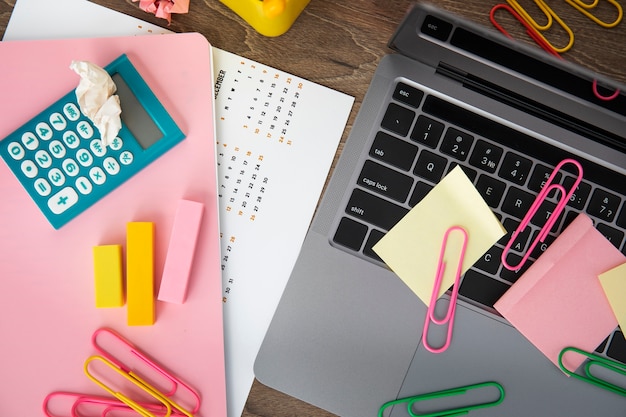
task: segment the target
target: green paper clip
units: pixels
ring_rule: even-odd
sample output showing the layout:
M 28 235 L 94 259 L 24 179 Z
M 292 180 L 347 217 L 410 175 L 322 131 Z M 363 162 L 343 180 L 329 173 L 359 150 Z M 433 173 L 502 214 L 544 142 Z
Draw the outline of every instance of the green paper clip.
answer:
M 408 414 L 412 417 L 453 417 L 467 414 L 473 410 L 491 407 L 498 405 L 504 400 L 505 394 L 503 386 L 496 382 L 484 382 L 471 385 L 414 396 L 391 401 L 384 404 L 379 410 L 378 417 L 382 417 L 386 408 L 399 404 L 406 403 Z M 498 389 L 499 393 L 499 398 L 491 402 L 482 403 L 422 414 L 418 414 L 413 411 L 413 407 L 415 403 L 425 401 L 464 394 L 471 390 L 480 389 L 486 387 L 494 387 Z
M 565 347 L 560 353 L 558 359 L 558 365 L 563 372 L 569 376 L 591 384 L 620 395 L 626 396 L 626 389 L 617 386 L 595 376 L 591 372 L 591 367 L 595 365 L 618 374 L 626 377 L 626 365 L 622 363 L 608 359 L 592 353 L 590 353 L 574 347 Z M 564 365 L 562 359 L 567 352 L 573 352 L 584 356 L 588 359 L 582 368 L 583 373 L 582 375 L 573 371 L 568 370 Z

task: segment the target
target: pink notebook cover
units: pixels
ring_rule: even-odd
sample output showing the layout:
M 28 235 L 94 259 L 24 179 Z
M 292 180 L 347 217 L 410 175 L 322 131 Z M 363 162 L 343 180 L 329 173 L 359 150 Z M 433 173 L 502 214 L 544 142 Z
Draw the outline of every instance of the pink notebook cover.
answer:
M 69 67 L 71 60 L 89 60 L 103 67 L 124 52 L 187 136 L 185 140 L 59 230 L 53 229 L 3 161 L 0 161 L 0 370 L 3 380 L 0 414 L 10 416 L 42 416 L 41 403 L 48 393 L 61 390 L 106 395 L 83 374 L 83 365 L 88 356 L 96 353 L 90 343 L 91 334 L 100 327 L 112 328 L 166 368 L 200 392 L 203 401 L 198 416 L 226 416 L 226 404 L 219 245 L 214 144 L 212 68 L 209 43 L 200 34 L 174 34 L 170 35 L 91 39 L 0 42 L 0 99 L 0 139 L 6 136 L 77 85 L 78 77 Z M 181 198 L 202 202 L 206 207 L 190 278 L 188 297 L 184 305 L 156 302 L 156 322 L 153 326 L 131 327 L 126 326 L 126 308 L 97 309 L 95 305 L 92 248 L 97 245 L 125 244 L 126 223 L 130 221 L 151 221 L 155 223 L 155 297 L 157 292 L 177 206 Z

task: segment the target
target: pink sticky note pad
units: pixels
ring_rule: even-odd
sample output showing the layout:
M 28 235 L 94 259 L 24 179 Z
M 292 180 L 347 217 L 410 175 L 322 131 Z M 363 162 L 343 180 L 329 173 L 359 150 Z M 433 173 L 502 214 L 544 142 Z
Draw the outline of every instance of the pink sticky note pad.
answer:
M 186 200 L 181 200 L 178 205 L 171 235 L 157 300 L 181 304 L 185 301 L 190 273 L 192 267 L 198 233 L 200 228 L 204 207 L 202 203 Z
M 558 367 L 558 354 L 564 347 L 572 346 L 588 351 L 594 351 L 616 327 L 617 322 L 599 281 L 598 275 L 625 262 L 625 256 L 593 227 L 591 218 L 581 213 L 541 256 L 493 306 L 531 342 Z M 585 359 L 580 355 L 572 355 L 563 359 L 569 363 L 564 363 L 568 369 L 577 369 Z

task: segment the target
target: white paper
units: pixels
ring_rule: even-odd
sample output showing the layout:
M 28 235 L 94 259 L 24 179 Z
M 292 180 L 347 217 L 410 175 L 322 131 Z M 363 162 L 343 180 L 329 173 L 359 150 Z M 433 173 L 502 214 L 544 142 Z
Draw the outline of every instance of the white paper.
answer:
M 258 124 L 261 113 L 255 113 L 256 119 L 244 111 L 254 100 L 258 78 L 247 79 L 248 74 L 242 70 L 240 78 L 247 88 L 240 88 L 235 101 L 231 100 L 229 111 L 225 109 L 225 103 L 242 58 L 213 47 L 215 81 L 223 77 L 216 100 L 216 123 L 218 146 L 218 180 L 221 190 L 222 262 L 227 257 L 223 275 L 225 297 L 224 316 L 228 417 L 240 417 L 254 380 L 253 367 L 254 360 L 290 274 L 312 218 L 353 102 L 353 98 L 299 78 L 248 60 L 243 61 L 283 80 L 290 78 L 293 85 L 303 84 L 303 90 L 289 124 L 288 134 L 283 142 L 273 141 L 243 131 L 242 117 Z M 151 33 L 165 33 L 169 31 L 83 0 L 18 0 L 3 40 L 58 38 L 94 36 L 120 36 Z M 254 221 L 248 220 L 255 206 L 245 207 L 247 217 L 226 209 L 239 178 L 230 174 L 227 163 L 234 156 L 234 163 L 243 165 L 247 159 L 263 157 L 258 172 L 269 180 Z M 271 112 L 262 117 L 280 118 L 273 107 Z M 260 191 L 260 184 L 255 183 L 255 191 Z M 241 165 L 229 165 L 234 169 Z M 219 70 L 226 71 L 226 77 Z M 291 146 L 284 141 L 291 140 Z
M 80 76 L 80 80 L 75 90 L 76 97 L 81 111 L 85 116 L 89 118 L 99 131 L 102 144 L 105 147 L 112 143 L 122 127 L 121 120 L 121 109 L 119 97 L 115 93 L 117 88 L 111 76 L 102 68 L 88 61 L 72 61 L 69 67 Z

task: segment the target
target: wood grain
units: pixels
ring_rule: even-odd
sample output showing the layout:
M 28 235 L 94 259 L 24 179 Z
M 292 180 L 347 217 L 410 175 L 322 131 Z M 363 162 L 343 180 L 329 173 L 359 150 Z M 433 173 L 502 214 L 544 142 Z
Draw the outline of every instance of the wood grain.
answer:
M 280 37 L 270 38 L 259 35 L 228 8 L 217 0 L 191 0 L 189 14 L 174 15 L 170 27 L 166 22 L 140 10 L 132 0 L 90 0 L 96 3 L 170 29 L 177 32 L 200 32 L 215 46 L 274 67 L 354 96 L 355 102 L 342 142 L 346 138 L 378 62 L 382 56 L 390 52 L 386 45 L 389 38 L 413 1 L 406 0 L 312 0 L 290 30 Z M 549 5 L 568 23 L 575 35 L 574 47 L 563 56 L 567 59 L 576 62 L 626 82 L 626 22 L 613 29 L 601 28 L 563 2 L 552 0 Z M 299 416 L 331 417 L 329 413 L 269 388 L 255 381 L 243 413 L 243 417 L 276 417 Z M 490 26 L 489 11 L 496 1 L 474 0 L 431 0 L 432 3 L 479 23 Z M 530 42 L 519 24 L 503 12 L 497 15 L 499 21 L 517 39 Z M 4 35 L 15 0 L 0 0 L 0 36 Z M 556 46 L 568 43 L 563 29 L 557 28 L 550 30 L 547 36 Z M 615 18 L 615 12 L 607 2 L 601 2 L 596 12 L 609 22 Z M 529 12 L 540 22 L 544 21 L 538 10 L 529 7 Z M 534 4 L 522 0 L 522 4 Z M 341 144 L 336 155 L 341 152 Z

